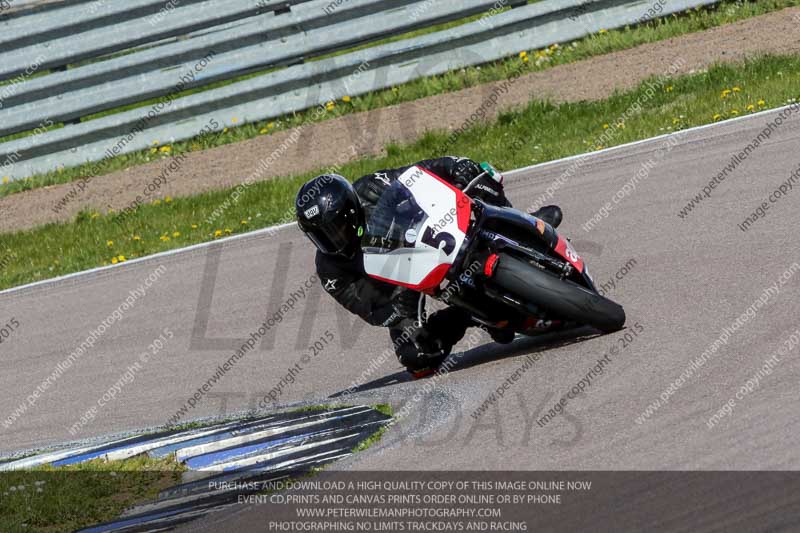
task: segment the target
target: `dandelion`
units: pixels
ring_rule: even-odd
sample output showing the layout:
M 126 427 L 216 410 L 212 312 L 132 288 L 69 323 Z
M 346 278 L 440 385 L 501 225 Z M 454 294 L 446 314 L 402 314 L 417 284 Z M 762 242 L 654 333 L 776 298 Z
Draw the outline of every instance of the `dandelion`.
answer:
M 156 154 L 158 151 L 158 149 L 154 147 L 155 148 L 151 148 L 150 153 L 152 154 Z
M 99 213 L 95 212 L 90 215 L 91 220 L 92 219 L 95 219 L 99 217 Z
M 720 121 L 718 120 L 722 119 L 722 115 L 717 113 L 713 115 L 713 120 L 716 121 Z
M 760 99 L 757 103 L 758 105 L 763 107 L 764 105 L 765 107 L 766 103 L 763 99 Z
M 604 125 L 603 123 L 603 129 L 609 129 L 610 125 L 609 127 L 609 124 L 605 123 Z
M 118 257 L 118 261 L 121 262 L 123 262 L 127 260 L 125 256 L 123 255 L 119 255 Z
M 528 55 L 526 51 L 522 51 L 519 53 L 519 57 L 521 58 L 525 58 Z
M 214 237 L 216 238 L 221 236 L 223 232 L 219 229 L 214 232 Z
M 246 220 L 241 220 L 240 224 L 243 225 L 247 225 L 248 223 L 248 221 Z
M 113 247 L 114 243 L 113 240 L 108 240 L 106 244 L 107 244 L 107 247 Z
M 174 231 L 172 235 L 173 238 L 177 238 L 181 236 L 181 233 L 177 231 Z
M 198 229 L 198 225 L 196 224 L 191 224 L 191 228 L 194 229 Z
M 264 128 L 262 128 L 259 133 L 263 135 L 264 134 L 268 133 L 268 129 Z
M 164 146 L 160 148 L 160 152 L 163 153 L 171 153 L 172 148 L 170 147 L 172 146 Z
M 730 112 L 732 115 L 737 116 L 739 113 L 740 112 L 736 109 L 732 109 Z
M 723 99 L 727 98 L 731 93 L 731 91 L 730 89 L 727 89 L 723 90 L 720 97 Z
M 325 105 L 327 111 L 333 111 L 335 107 L 335 103 L 332 101 L 330 101 L 326 103 L 326 107 Z
M 132 240 L 135 241 L 141 241 L 141 237 L 138 235 L 133 235 Z
M 232 123 L 234 124 L 238 123 L 238 119 L 237 117 L 233 117 L 231 120 Z
M 672 92 L 674 88 L 672 85 L 668 85 L 670 86 L 665 87 L 665 92 Z
M 170 239 L 171 238 L 167 235 L 162 235 L 160 238 L 161 241 L 164 242 L 168 242 Z
M 161 204 L 161 200 L 159 199 L 155 199 L 152 203 L 152 205 L 157 206 Z
M 351 101 L 351 97 L 346 95 L 342 97 L 342 101 L 346 103 L 352 102 Z
M 599 34 L 606 34 L 607 32 L 607 30 L 605 29 L 600 29 L 598 33 Z
M 733 92 L 741 92 L 741 88 L 737 86 L 734 86 L 732 89 Z
M 229 235 L 232 234 L 232 230 L 229 228 L 225 228 L 224 232 Z
M 271 122 L 267 124 L 267 128 L 270 129 L 274 128 L 275 124 L 272 122 Z
M 118 262 L 118 261 L 117 257 L 113 257 L 111 260 L 112 265 L 113 264 L 117 264 Z
M 624 122 L 620 122 L 616 125 L 617 129 L 625 129 L 626 127 L 625 123 Z
M 222 132 L 223 134 L 228 132 L 229 130 L 229 128 L 227 127 L 225 127 Z
M 153 142 L 152 140 L 152 145 L 157 146 L 160 144 L 158 140 L 154 140 Z
M 522 60 L 524 63 L 528 63 L 529 61 L 529 57 L 525 56 L 527 57 L 523 57 Z
M 747 109 L 749 111 L 753 111 L 757 107 L 752 104 L 748 104 Z
M 166 196 L 164 200 L 165 203 L 171 203 L 172 201 L 172 200 L 171 196 Z
M 672 124 L 675 125 L 679 123 L 680 121 L 680 119 L 678 118 L 673 118 Z
M 2 183 L 4 184 L 8 184 L 10 180 L 8 176 L 4 176 L 2 179 Z

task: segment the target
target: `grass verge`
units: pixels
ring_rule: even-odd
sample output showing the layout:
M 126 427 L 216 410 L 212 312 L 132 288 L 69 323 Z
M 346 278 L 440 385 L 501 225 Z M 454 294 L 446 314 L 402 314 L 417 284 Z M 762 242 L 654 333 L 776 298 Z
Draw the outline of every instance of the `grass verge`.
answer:
M 562 47 L 533 51 L 525 59 L 518 57 L 414 81 L 395 87 L 338 102 L 329 102 L 324 115 L 318 116 L 311 111 L 298 113 L 272 120 L 243 125 L 170 145 L 161 146 L 159 139 L 152 139 L 153 148 L 106 160 L 101 165 L 101 175 L 173 155 L 203 150 L 269 134 L 305 123 L 330 119 L 347 114 L 375 109 L 434 95 L 455 91 L 485 83 L 506 79 L 524 62 L 531 72 L 604 54 L 699 31 L 794 6 L 800 5 L 800 0 L 764 0 L 757 2 L 745 2 L 736 0 L 723 2 L 716 6 L 691 10 L 684 13 L 650 21 L 644 24 L 589 36 Z M 93 165 L 87 164 L 31 177 L 10 183 L 6 177 L 1 177 L 0 197 L 26 190 L 75 180 L 91 175 Z M 154 100 L 125 108 L 150 105 Z M 218 85 L 228 84 L 238 80 L 232 80 Z M 193 90 L 179 96 L 199 91 Z M 14 136 L 0 139 L 10 140 Z
M 615 131 L 611 144 L 615 145 L 780 106 L 800 95 L 800 56 L 768 56 L 736 65 L 719 65 L 704 73 L 681 77 L 662 85 L 652 98 L 647 97 L 648 82 L 643 82 L 636 90 L 617 94 L 604 101 L 555 104 L 534 100 L 523 108 L 503 113 L 493 122 L 474 126 L 448 143 L 448 132 L 430 132 L 411 145 L 388 145 L 386 156 L 362 159 L 341 166 L 341 174 L 353 178 L 383 168 L 403 165 L 416 160 L 441 155 L 442 146 L 448 146 L 446 152 L 494 162 L 500 169 L 510 169 L 599 149 L 595 142 L 609 127 Z M 294 195 L 301 184 L 316 173 L 307 174 L 255 183 L 234 198 L 235 189 L 221 190 L 173 200 L 169 198 L 142 206 L 122 221 L 118 213 L 106 214 L 83 212 L 72 222 L 42 226 L 34 229 L 0 236 L 0 288 L 5 288 L 206 241 L 291 220 Z M 623 123 L 616 123 L 617 118 L 634 106 L 640 101 L 641 110 Z M 211 223 L 206 221 L 216 211 L 222 213 Z
M 111 461 L 96 460 L 81 464 L 62 467 L 45 466 L 25 471 L 0 473 L 0 520 L 4 532 L 27 532 L 31 531 L 68 532 L 115 519 L 127 508 L 138 503 L 154 500 L 159 492 L 179 483 L 181 474 L 186 468 L 172 459 L 156 460 L 140 456 L 123 461 Z

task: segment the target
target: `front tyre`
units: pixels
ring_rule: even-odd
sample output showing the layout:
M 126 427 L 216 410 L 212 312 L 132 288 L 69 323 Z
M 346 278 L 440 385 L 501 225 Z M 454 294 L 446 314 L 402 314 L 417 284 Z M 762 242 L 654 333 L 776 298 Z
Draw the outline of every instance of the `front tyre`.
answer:
M 622 306 L 598 294 L 571 281 L 561 279 L 555 275 L 542 270 L 526 262 L 508 254 L 500 254 L 498 263 L 492 279 L 493 284 L 512 295 L 532 304 L 561 319 L 591 326 L 608 333 L 622 329 L 625 323 L 626 317 Z

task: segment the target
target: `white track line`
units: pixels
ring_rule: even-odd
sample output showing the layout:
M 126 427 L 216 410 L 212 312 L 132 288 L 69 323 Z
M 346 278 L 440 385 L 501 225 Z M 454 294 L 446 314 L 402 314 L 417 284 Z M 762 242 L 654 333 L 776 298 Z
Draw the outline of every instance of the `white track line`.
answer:
M 205 248 L 220 243 L 231 242 L 240 239 L 278 231 L 296 225 L 296 222 L 290 222 L 224 238 L 166 251 L 117 264 L 99 267 L 7 289 L 0 291 L 1 296 L 45 285 L 58 283 L 81 276 L 94 274 L 116 268 L 120 268 L 139 263 Z M 772 113 L 778 113 L 792 106 L 784 104 L 784 106 L 767 110 L 722 121 L 694 127 L 649 138 L 607 148 L 593 152 L 579 154 L 555 160 L 540 163 L 506 172 L 503 174 L 513 175 L 582 158 L 588 158 L 597 157 L 610 152 L 660 140 L 674 135 L 681 134 L 709 129 L 745 120 L 751 120 Z

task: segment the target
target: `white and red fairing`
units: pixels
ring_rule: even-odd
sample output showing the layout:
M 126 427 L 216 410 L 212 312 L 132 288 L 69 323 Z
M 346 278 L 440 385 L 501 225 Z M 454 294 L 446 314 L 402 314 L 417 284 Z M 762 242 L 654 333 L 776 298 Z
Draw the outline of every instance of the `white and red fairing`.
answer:
M 454 262 L 466 236 L 473 204 L 467 195 L 427 170 L 414 166 L 401 175 L 392 187 L 404 187 L 407 191 L 394 192 L 412 195 L 419 215 L 407 227 L 393 228 L 400 231 L 403 243 L 384 246 L 364 246 L 364 267 L 367 274 L 374 279 L 420 291 L 429 291 L 441 285 Z M 392 213 L 385 212 L 395 206 L 384 206 L 384 211 L 379 215 L 384 219 L 393 217 Z M 370 230 L 369 222 L 367 232 L 369 237 Z

